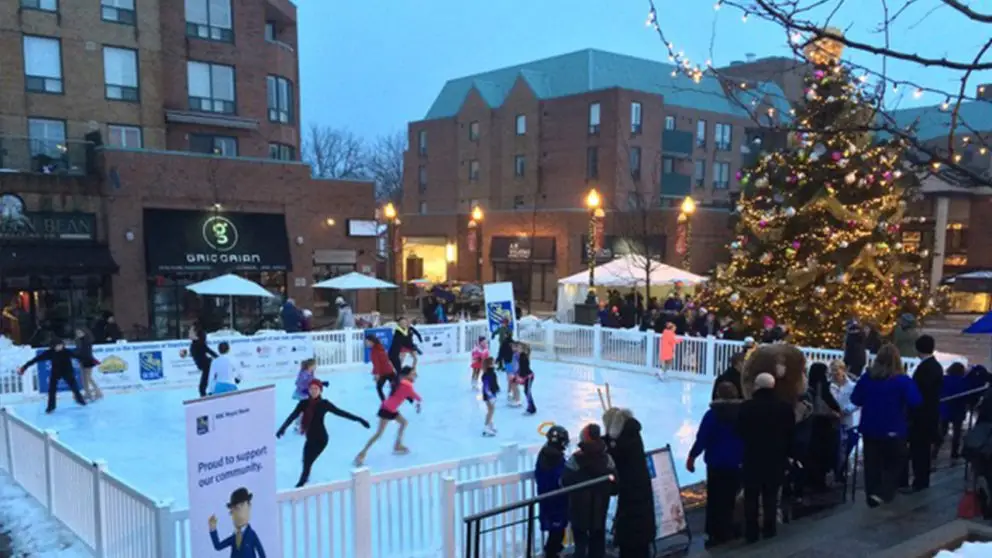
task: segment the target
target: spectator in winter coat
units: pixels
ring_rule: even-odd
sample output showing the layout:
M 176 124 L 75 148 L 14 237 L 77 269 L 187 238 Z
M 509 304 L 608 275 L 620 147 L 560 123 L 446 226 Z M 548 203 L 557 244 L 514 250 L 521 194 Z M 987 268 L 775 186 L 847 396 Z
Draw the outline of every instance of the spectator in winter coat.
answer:
M 774 537 L 777 531 L 777 516 L 779 493 L 783 483 L 793 440 L 795 424 L 795 408 L 775 394 L 776 378 L 768 373 L 760 373 L 755 377 L 754 386 L 755 390 L 750 399 L 741 403 L 738 418 L 738 433 L 743 442 L 742 477 L 744 492 L 745 537 L 748 543 L 756 542 L 759 537 L 759 506 L 762 511 L 763 521 L 762 530 L 765 538 Z
M 738 395 L 738 399 L 743 399 L 742 376 L 741 371 L 743 367 L 746 353 L 740 352 L 734 354 L 731 358 L 730 366 L 721 374 L 717 378 L 714 384 L 711 400 L 717 400 L 717 395 L 719 384 L 726 382 L 730 383 L 736 388 Z
M 616 493 L 616 479 L 569 493 L 569 516 L 575 547 L 573 558 L 605 558 L 606 521 L 611 495 Z M 567 487 L 606 476 L 616 476 L 616 468 L 604 442 L 598 425 L 590 424 L 582 429 L 578 450 L 567 461 L 562 477 L 562 486 Z M 648 490 L 647 497 L 653 498 Z
M 940 399 L 944 374 L 942 365 L 934 358 L 935 342 L 930 335 L 922 335 L 916 339 L 915 347 L 921 361 L 914 372 L 913 379 L 922 398 L 922 403 L 911 411 L 909 429 L 909 447 L 912 472 L 912 490 L 917 491 L 929 488 L 930 482 L 932 447 L 939 440 L 940 417 Z M 909 487 L 909 472 L 907 468 L 901 478 L 901 486 Z
M 100 344 L 115 343 L 124 337 L 113 313 L 109 311 L 105 311 L 100 319 L 93 328 L 94 344 Z
M 970 368 L 966 376 L 966 380 L 969 391 L 987 387 L 992 380 L 992 374 L 982 365 L 975 365 Z M 969 407 L 976 407 L 981 399 L 983 391 L 966 397 Z
M 917 324 L 916 318 L 913 314 L 905 313 L 899 317 L 897 323 L 892 332 L 892 342 L 897 348 L 899 353 L 902 358 L 914 358 L 918 356 L 915 345 L 917 339 L 920 335 Z
M 840 436 L 839 427 L 842 410 L 832 393 L 828 377 L 828 365 L 818 362 L 811 365 L 809 375 L 809 390 L 813 411 L 811 419 L 811 442 L 808 453 L 809 459 L 804 463 L 809 485 L 816 489 L 826 489 L 826 474 L 836 468 Z
M 844 362 L 848 369 L 848 373 L 856 377 L 861 375 L 866 363 L 866 342 L 864 328 L 855 320 L 853 319 L 848 322 L 844 342 Z
M 839 482 L 846 478 L 848 457 L 860 438 L 854 423 L 854 414 L 858 408 L 850 401 L 855 385 L 848 375 L 845 364 L 839 360 L 835 360 L 830 364 L 831 381 L 831 393 L 841 409 L 840 426 L 840 443 L 838 459 L 838 464 L 835 470 L 835 479 Z
M 948 368 L 942 384 L 940 410 L 940 421 L 939 437 L 934 446 L 932 457 L 935 461 L 949 429 L 952 431 L 951 451 L 952 464 L 960 455 L 963 423 L 966 417 L 967 409 L 967 396 L 962 396 L 969 388 L 965 375 L 965 366 L 959 362 L 955 362 Z
M 893 500 L 901 471 L 905 464 L 906 444 L 909 430 L 905 409 L 917 407 L 923 402 L 915 383 L 904 372 L 898 351 L 893 344 L 885 344 L 880 350 L 868 372 L 860 378 L 851 395 L 851 402 L 861 408 L 859 431 L 863 438 L 865 486 L 866 498 L 869 506 L 874 507 Z
M 535 479 L 538 496 L 561 489 L 561 480 L 565 467 L 565 457 L 564 452 L 569 442 L 568 431 L 563 427 L 554 424 L 546 434 L 547 442 L 538 454 L 535 470 Z M 565 531 L 568 524 L 568 495 L 563 495 L 542 500 L 539 504 L 541 530 L 547 533 L 544 551 L 544 558 L 558 558 L 562 550 Z
M 719 545 L 734 538 L 733 517 L 737 494 L 740 488 L 743 453 L 743 443 L 736 430 L 737 416 L 741 402 L 741 394 L 731 382 L 723 382 L 717 385 L 715 398 L 703 417 L 687 460 L 686 469 L 691 473 L 695 472 L 695 460 L 703 453 L 706 466 L 706 486 L 707 492 L 706 519 L 707 547 Z
M 280 313 L 283 329 L 288 333 L 295 333 L 301 331 L 302 319 L 302 315 L 298 308 L 296 307 L 294 299 L 289 298 L 284 304 Z
M 355 320 L 353 311 L 351 307 L 343 297 L 337 297 L 335 303 L 337 311 L 336 329 L 355 329 Z
M 655 537 L 656 530 L 654 500 L 652 495 L 651 480 L 641 434 L 642 426 L 629 409 L 611 408 L 604 414 L 603 419 L 607 432 L 605 439 L 609 453 L 615 463 L 619 481 L 615 536 L 622 558 L 645 556 Z

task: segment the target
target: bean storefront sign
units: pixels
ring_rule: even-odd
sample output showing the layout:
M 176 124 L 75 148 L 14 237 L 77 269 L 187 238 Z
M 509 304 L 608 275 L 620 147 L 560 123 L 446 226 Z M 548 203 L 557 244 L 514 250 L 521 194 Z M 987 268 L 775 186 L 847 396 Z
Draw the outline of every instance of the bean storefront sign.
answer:
M 91 213 L 69 212 L 30 212 L 25 210 L 25 204 L 19 196 L 12 194 L 2 194 L 0 198 L 0 239 L 7 240 L 48 241 L 70 240 L 75 241 L 82 240 L 91 241 L 95 238 L 96 216 Z
M 279 214 L 213 212 L 207 211 L 149 210 L 144 211 L 144 228 L 146 259 L 149 271 L 156 273 L 198 271 L 279 271 L 291 269 L 289 242 L 284 216 Z

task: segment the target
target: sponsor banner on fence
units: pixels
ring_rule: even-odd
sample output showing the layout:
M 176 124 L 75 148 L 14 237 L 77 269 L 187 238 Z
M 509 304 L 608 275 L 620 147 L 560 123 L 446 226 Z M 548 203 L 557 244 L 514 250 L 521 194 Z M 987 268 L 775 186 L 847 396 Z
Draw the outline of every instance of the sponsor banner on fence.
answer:
M 504 282 L 500 283 L 490 283 L 483 285 L 487 319 L 490 335 L 498 329 L 504 321 L 509 321 L 515 338 L 517 334 L 516 313 L 512 283 Z
M 456 328 L 452 327 L 443 327 L 425 326 L 417 329 L 421 334 L 423 341 L 418 341 L 417 345 L 425 356 L 437 356 L 454 355 L 458 353 Z
M 387 352 L 392 342 L 394 328 L 373 328 L 364 330 L 363 338 L 371 335 L 377 338 Z M 367 363 L 371 362 L 371 349 L 365 346 L 364 353 L 364 362 Z
M 185 406 L 189 509 L 190 555 L 198 558 L 235 556 L 281 558 L 282 545 L 279 539 L 277 502 L 275 430 L 275 386 L 258 388 L 186 402 Z
M 654 499 L 657 532 L 656 539 L 663 539 L 684 532 L 687 526 L 683 504 L 672 454 L 669 446 L 646 454 Z

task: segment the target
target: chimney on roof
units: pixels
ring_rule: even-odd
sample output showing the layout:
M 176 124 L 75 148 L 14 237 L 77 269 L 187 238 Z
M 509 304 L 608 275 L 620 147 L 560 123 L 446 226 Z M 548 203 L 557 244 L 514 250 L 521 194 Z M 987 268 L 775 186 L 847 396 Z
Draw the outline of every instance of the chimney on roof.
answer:
M 988 83 L 984 84 L 977 85 L 976 97 L 980 99 L 988 100 L 992 101 L 992 83 Z
M 754 53 L 746 53 L 745 56 L 747 62 L 753 62 L 756 58 L 756 54 Z
M 737 60 L 730 62 L 730 66 L 737 66 L 743 64 L 744 62 Z

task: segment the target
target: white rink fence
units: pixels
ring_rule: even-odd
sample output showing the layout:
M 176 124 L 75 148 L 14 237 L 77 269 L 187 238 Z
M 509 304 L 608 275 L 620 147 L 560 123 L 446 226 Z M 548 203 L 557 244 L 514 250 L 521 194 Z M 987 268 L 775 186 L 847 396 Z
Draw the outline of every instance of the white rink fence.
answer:
M 405 558 L 432 557 L 457 558 L 463 547 L 463 517 L 534 496 L 532 469 L 538 446 L 524 447 L 508 443 L 499 453 L 392 471 L 372 472 L 366 468 L 355 469 L 348 479 L 279 492 L 279 518 L 285 558 Z M 170 502 L 155 501 L 115 476 L 112 465 L 84 457 L 58 440 L 55 431 L 40 431 L 5 408 L 0 411 L 0 468 L 101 558 L 192 558 L 189 541 L 190 527 L 187 510 L 175 510 Z M 653 374 L 684 380 L 710 382 L 728 367 L 731 357 L 742 349 L 742 342 L 686 337 L 676 347 L 674 360 L 666 368 L 659 360 L 660 334 L 523 319 L 517 337 L 531 345 L 534 358 Z M 486 321 L 417 326 L 424 337 L 424 361 L 467 357 L 479 336 L 488 336 Z M 310 332 L 309 336 L 322 373 L 356 367 L 364 362 L 364 331 L 360 330 Z M 36 375 L 18 376 L 17 367 L 35 354 L 33 348 L 0 347 L 0 395 L 8 402 L 40 398 Z M 487 533 L 482 545 L 493 555 L 512 556 L 525 546 L 526 530 L 522 526 Z M 843 357 L 843 351 L 800 347 L 810 362 L 829 362 Z M 262 369 L 255 366 L 248 377 L 255 380 L 295 377 L 296 369 Z M 167 386 L 194 386 L 199 378 L 185 371 L 163 371 Z M 239 344 L 264 343 L 280 333 L 269 332 L 258 337 L 239 338 Z M 157 350 L 164 342 L 126 344 L 129 351 Z M 911 374 L 920 360 L 903 359 L 906 370 Z M 965 360 L 941 355 L 943 365 Z M 139 384 L 122 392 L 148 389 Z M 594 377 L 590 369 L 578 373 Z M 160 381 L 147 388 L 161 387 Z

